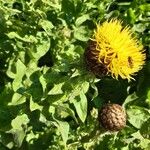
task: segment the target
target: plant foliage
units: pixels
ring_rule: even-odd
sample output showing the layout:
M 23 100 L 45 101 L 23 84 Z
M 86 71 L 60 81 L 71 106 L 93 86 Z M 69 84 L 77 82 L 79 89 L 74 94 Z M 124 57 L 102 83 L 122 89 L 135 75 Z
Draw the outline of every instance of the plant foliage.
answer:
M 16 150 L 55 150 L 62 149 L 75 150 L 79 149 L 92 150 L 100 149 L 109 150 L 126 150 L 130 149 L 141 150 L 150 150 L 150 58 L 149 54 L 150 50 L 150 5 L 147 0 L 135 0 L 131 1 L 125 0 L 103 0 L 99 1 L 95 0 L 0 0 L 0 150 L 5 150 L 9 149 Z M 87 46 L 87 42 L 91 37 L 97 24 L 114 17 L 121 18 L 125 24 L 130 26 L 143 45 L 147 56 L 146 64 L 143 69 L 137 75 L 135 81 L 128 82 L 125 80 L 115 80 L 109 77 L 98 79 L 87 71 L 84 61 L 84 52 Z M 120 132 L 114 133 L 103 131 L 98 122 L 97 118 L 98 110 L 102 105 L 110 101 L 123 105 L 127 112 L 128 117 L 127 126 Z

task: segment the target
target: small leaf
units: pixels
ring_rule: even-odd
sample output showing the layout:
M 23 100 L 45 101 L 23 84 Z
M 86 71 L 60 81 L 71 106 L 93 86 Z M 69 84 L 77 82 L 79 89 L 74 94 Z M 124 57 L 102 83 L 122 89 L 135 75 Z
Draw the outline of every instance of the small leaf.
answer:
M 80 26 L 81 24 L 87 20 L 91 19 L 90 18 L 88 14 L 84 14 L 86 15 L 82 15 L 81 17 L 77 18 L 76 23 L 75 21 L 76 26 Z
M 74 30 L 74 36 L 77 40 L 84 41 L 84 42 L 89 40 L 89 32 L 87 31 L 88 29 L 86 27 L 82 26 L 78 27 L 77 26 Z
M 22 81 L 22 78 L 26 72 L 26 67 L 19 59 L 16 64 L 16 75 L 12 85 L 15 92 L 20 86 Z
M 124 107 L 130 103 L 131 102 L 137 99 L 138 98 L 136 94 L 137 93 L 132 93 L 134 94 L 129 95 L 125 100 L 122 106 Z
M 14 95 L 13 95 L 11 103 L 8 104 L 11 105 L 17 105 L 21 104 L 25 102 L 26 98 L 25 96 L 18 93 L 14 93 Z
M 80 94 L 80 96 L 76 96 L 73 102 L 74 105 L 76 109 L 78 115 L 82 122 L 84 122 L 86 118 L 87 114 L 87 99 L 84 93 L 81 91 Z
M 150 140 L 148 139 L 143 139 L 142 141 L 141 139 L 140 146 L 143 150 L 149 150 L 150 148 Z
M 37 42 L 36 38 L 33 36 L 32 35 L 28 36 L 27 35 L 23 37 L 22 37 L 15 32 L 10 32 L 6 35 L 11 39 L 14 39 L 15 38 L 20 40 L 24 42 L 32 43 Z
M 47 83 L 46 80 L 43 75 L 41 76 L 40 76 L 39 80 L 42 86 L 43 90 L 43 92 L 45 92 Z
M 142 126 L 140 130 L 141 135 L 145 138 L 150 139 L 150 120 L 149 118 L 146 122 L 145 121 L 143 125 L 142 123 Z
M 45 53 L 49 50 L 50 46 L 50 40 L 46 33 L 44 32 L 38 32 L 36 36 L 37 41 L 36 46 L 36 47 L 33 46 L 31 50 L 30 52 L 29 50 L 29 55 L 30 55 L 36 60 L 37 60 L 45 54 L 47 54 Z
M 52 95 L 63 94 L 63 93 L 62 89 L 61 89 L 64 84 L 65 83 L 61 83 L 57 84 L 54 84 L 54 86 L 48 93 L 48 95 Z
M 9 132 L 13 134 L 14 140 L 15 143 L 17 147 L 21 147 L 23 141 L 26 135 L 24 131 L 22 130 L 12 130 L 14 131 Z
M 129 117 L 128 121 L 135 127 L 139 129 L 140 129 L 142 125 L 146 120 L 150 118 L 150 113 L 144 108 L 135 106 L 131 106 L 129 107 L 131 108 L 127 109 L 128 119 Z
M 66 145 L 66 143 L 68 139 L 69 128 L 69 124 L 66 122 L 61 121 L 56 119 L 57 118 L 53 118 L 56 120 L 57 124 L 55 122 L 55 126 L 56 125 L 58 129 L 61 134 L 64 144 Z
M 26 114 L 25 114 L 18 116 L 14 119 L 13 119 L 11 123 L 12 127 L 13 128 L 9 131 L 7 132 L 13 134 L 15 143 L 16 143 L 17 147 L 21 147 L 21 146 L 26 134 L 23 128 L 23 126 L 28 125 L 26 124 L 30 121 L 29 120 Z
M 96 98 L 98 95 L 98 90 L 97 86 L 93 83 L 91 85 L 92 89 L 93 87 L 94 93 L 92 97 L 92 100 Z
M 39 22 L 39 25 L 45 30 L 48 35 L 50 35 L 51 29 L 54 27 L 52 23 L 51 22 L 47 20 L 42 20 L 42 18 Z
M 89 87 L 89 82 L 86 82 L 86 81 L 82 83 L 82 87 L 83 93 L 86 93 L 88 91 Z
M 73 118 L 76 122 L 77 124 L 78 122 L 78 121 L 73 110 L 68 106 L 70 105 L 65 104 L 61 105 L 57 105 L 59 106 L 55 105 L 57 106 L 53 105 L 54 106 L 60 111 L 64 111 L 65 112 Z
M 19 116 L 18 116 L 14 119 L 12 120 L 11 124 L 14 130 L 15 129 L 22 130 L 22 125 L 26 125 L 29 121 L 29 120 L 26 114 L 24 114 Z
M 33 111 L 39 109 L 37 110 L 42 110 L 42 106 L 38 105 L 38 103 L 36 103 L 32 100 L 32 96 L 30 99 L 30 110 Z

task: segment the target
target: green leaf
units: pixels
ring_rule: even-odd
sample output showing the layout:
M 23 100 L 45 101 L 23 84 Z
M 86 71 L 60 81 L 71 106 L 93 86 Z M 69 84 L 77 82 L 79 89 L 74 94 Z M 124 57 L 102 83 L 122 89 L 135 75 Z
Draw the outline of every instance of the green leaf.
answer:
M 87 93 L 89 88 L 89 82 L 85 81 L 82 83 L 82 87 L 83 93 Z
M 78 115 L 82 122 L 84 122 L 86 118 L 87 114 L 87 99 L 84 93 L 83 92 L 82 90 L 80 93 L 80 96 L 76 96 L 73 102 L 74 105 L 76 109 Z
M 21 104 L 25 102 L 26 98 L 25 96 L 18 93 L 14 93 L 14 95 L 13 95 L 11 103 L 8 104 L 11 105 L 17 105 Z
M 16 64 L 16 73 L 15 78 L 12 84 L 14 92 L 15 91 L 21 86 L 22 79 L 26 72 L 26 67 L 19 59 Z
M 81 27 L 76 27 L 74 30 L 74 36 L 77 40 L 84 41 L 85 42 L 89 40 L 89 32 L 87 31 L 88 29 L 84 26 L 79 26 Z
M 51 30 L 54 26 L 53 25 L 50 21 L 46 20 L 42 20 L 42 18 L 39 22 L 39 25 L 45 30 L 48 35 L 50 35 L 51 31 Z
M 14 141 L 17 147 L 21 147 L 21 146 L 26 135 L 24 131 L 22 130 L 14 130 L 8 133 L 12 133 L 13 135 Z
M 42 86 L 43 90 L 43 92 L 45 92 L 47 83 L 46 80 L 42 74 L 39 79 L 40 82 Z
M 14 119 L 13 119 L 11 123 L 12 127 L 12 129 L 8 132 L 12 134 L 13 134 L 15 143 L 16 143 L 17 147 L 20 147 L 21 146 L 26 134 L 23 127 L 27 125 L 29 122 L 29 120 L 26 114 L 24 114 L 19 116 L 18 116 Z
M 139 7 L 142 11 L 146 11 L 149 12 L 150 10 L 150 4 L 147 3 L 147 4 L 140 5 Z
M 12 120 L 11 124 L 13 129 L 15 129 L 22 130 L 22 128 L 23 130 L 22 125 L 26 125 L 29 121 L 28 116 L 25 114 L 21 115 L 16 117 L 16 118 Z
M 147 95 L 146 103 L 148 104 L 148 105 L 150 109 L 150 90 L 148 90 Z
M 61 134 L 64 144 L 66 145 L 66 143 L 68 139 L 69 128 L 69 124 L 67 122 L 61 121 L 55 118 L 54 119 L 56 120 L 57 124 L 55 122 L 55 126 L 56 125 L 58 129 Z
M 91 86 L 94 91 L 94 93 L 92 97 L 92 100 L 96 98 L 98 95 L 98 89 L 96 85 L 95 86 L 94 81 L 91 85 Z
M 55 84 L 54 83 L 54 87 L 48 92 L 48 95 L 52 95 L 63 94 L 62 87 L 64 85 L 64 81 L 63 83 Z
M 90 18 L 88 14 L 84 14 L 86 15 L 82 15 L 81 17 L 77 18 L 76 23 L 75 21 L 76 26 L 79 26 L 87 20 L 91 19 Z
M 20 35 L 15 32 L 11 32 L 6 35 L 11 39 L 15 39 L 16 38 L 24 42 L 32 43 L 37 42 L 36 38 L 33 36 L 32 35 L 28 36 L 26 35 L 25 37 L 21 37 Z
M 150 147 L 150 140 L 148 139 L 143 139 L 140 143 L 140 147 L 145 150 L 148 150 Z
M 125 107 L 127 107 L 125 106 L 130 104 L 130 103 L 138 98 L 136 94 L 137 93 L 132 93 L 134 94 L 128 95 L 128 96 L 125 100 L 122 106 Z
M 73 110 L 68 106 L 70 105 L 64 104 L 55 105 L 53 103 L 53 106 L 55 106 L 59 111 L 61 114 L 61 111 L 66 113 L 72 117 L 76 122 L 77 124 L 78 122 L 78 121 Z
M 145 122 L 144 121 L 144 125 L 143 123 L 140 130 L 141 135 L 145 138 L 150 139 L 150 119 L 149 119 Z
M 127 10 L 128 18 L 131 24 L 134 24 L 136 20 L 137 17 L 134 10 L 131 8 L 130 8 Z
M 146 109 L 142 107 L 134 106 L 130 106 L 127 110 L 128 120 L 133 126 L 139 129 L 141 128 L 142 124 L 150 118 L 150 114 L 147 109 Z
M 47 54 L 45 53 L 49 50 L 50 46 L 50 40 L 46 33 L 44 32 L 38 32 L 36 36 L 37 42 L 34 48 L 34 45 L 30 51 L 28 51 L 31 56 L 36 60 L 37 60 L 45 54 Z
M 32 100 L 32 96 L 30 99 L 30 110 L 33 111 L 37 109 L 41 111 L 42 111 L 42 109 L 43 107 L 39 105 L 37 105 L 39 104 L 35 102 Z

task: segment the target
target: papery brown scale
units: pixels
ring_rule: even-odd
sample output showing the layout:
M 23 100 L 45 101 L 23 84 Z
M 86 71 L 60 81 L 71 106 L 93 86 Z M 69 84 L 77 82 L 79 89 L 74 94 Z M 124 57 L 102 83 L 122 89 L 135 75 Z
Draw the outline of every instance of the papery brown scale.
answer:
M 105 64 L 100 62 L 99 62 L 98 58 L 99 60 L 99 51 L 97 50 L 96 49 L 97 42 L 90 40 L 88 43 L 88 45 L 85 51 L 85 59 L 86 65 L 88 70 L 94 74 L 100 77 L 107 75 L 108 71 L 108 70 Z

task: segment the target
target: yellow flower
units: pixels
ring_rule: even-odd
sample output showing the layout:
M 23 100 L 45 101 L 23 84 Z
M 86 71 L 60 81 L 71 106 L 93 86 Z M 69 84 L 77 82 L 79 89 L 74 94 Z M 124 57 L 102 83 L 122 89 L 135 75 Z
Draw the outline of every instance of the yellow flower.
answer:
M 112 19 L 112 20 L 104 22 L 102 25 L 97 25 L 97 28 L 94 33 L 94 37 L 91 41 L 95 42 L 95 49 L 92 48 L 91 51 L 88 47 L 88 52 L 91 55 L 87 57 L 93 57 L 91 62 L 91 59 L 90 62 L 92 64 L 94 59 L 96 61 L 95 65 L 103 67 L 107 73 L 105 74 L 111 74 L 112 77 L 118 79 L 119 76 L 124 79 L 129 79 L 127 80 L 133 79 L 133 75 L 141 69 L 144 64 L 146 55 L 145 57 L 144 51 L 142 45 L 139 44 L 137 40 L 133 35 L 131 30 L 128 26 L 124 27 L 122 26 L 122 22 L 116 19 Z M 90 68 L 92 71 L 92 67 L 94 68 L 93 66 Z M 89 61 L 88 59 L 87 62 Z

